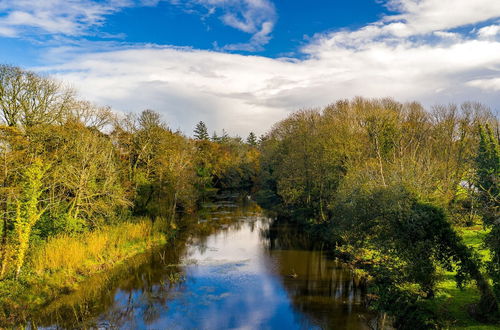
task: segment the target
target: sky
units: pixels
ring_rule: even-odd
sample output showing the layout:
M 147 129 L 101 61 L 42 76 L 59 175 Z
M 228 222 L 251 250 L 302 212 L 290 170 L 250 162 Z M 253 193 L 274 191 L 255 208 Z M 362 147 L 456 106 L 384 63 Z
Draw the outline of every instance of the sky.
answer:
M 159 112 L 172 129 L 179 129 L 189 135 L 198 121 L 205 121 L 210 131 L 226 129 L 230 134 L 245 136 L 251 131 L 262 134 L 269 130 L 275 122 L 300 109 L 323 107 L 337 100 L 356 96 L 375 97 L 391 97 L 401 102 L 418 101 L 427 106 L 478 100 L 498 113 L 500 106 L 500 0 L 170 0 L 0 0 L 0 63 L 15 65 L 53 77 L 76 89 L 80 97 L 123 113 L 152 109 Z

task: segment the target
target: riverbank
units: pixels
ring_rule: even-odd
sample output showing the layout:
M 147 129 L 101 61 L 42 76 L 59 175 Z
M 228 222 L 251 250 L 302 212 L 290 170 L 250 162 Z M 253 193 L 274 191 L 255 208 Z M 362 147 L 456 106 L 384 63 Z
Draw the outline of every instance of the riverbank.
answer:
M 371 320 L 372 314 L 367 311 L 362 302 L 364 295 L 363 287 L 356 281 L 351 281 L 351 271 L 331 258 L 320 246 L 316 246 L 294 225 L 275 223 L 274 218 L 250 202 L 244 203 L 223 201 L 207 204 L 195 214 L 184 217 L 177 222 L 182 227 L 172 242 L 133 257 L 120 265 L 90 278 L 80 285 L 80 289 L 60 297 L 30 317 L 30 325 L 41 327 L 82 328 L 226 329 L 231 328 L 284 328 L 289 329 L 320 328 L 365 329 L 367 320 Z
M 445 329 L 465 329 L 488 330 L 498 329 L 500 324 L 491 324 L 483 323 L 475 319 L 469 312 L 470 307 L 478 303 L 480 299 L 480 293 L 474 281 L 466 283 L 462 288 L 457 287 L 456 277 L 456 271 L 449 271 L 439 268 L 439 281 L 436 286 L 436 296 L 430 300 L 422 299 L 422 307 L 436 317 L 435 322 Z M 323 224 L 318 225 L 295 219 L 296 222 L 312 235 L 316 237 L 318 242 L 324 242 L 325 247 L 333 251 L 334 255 L 351 268 L 355 275 L 367 284 L 368 292 L 372 291 L 369 286 L 374 283 L 371 273 L 382 260 L 378 260 L 371 249 L 357 249 L 349 245 L 341 246 L 335 246 L 329 241 L 330 236 L 327 225 Z M 454 228 L 466 245 L 479 255 L 483 263 L 490 261 L 490 252 L 484 245 L 484 240 L 488 233 L 481 224 L 469 227 L 461 227 L 457 226 Z M 372 308 L 377 311 L 376 303 Z M 483 273 L 487 271 L 482 268 Z
M 106 272 L 136 255 L 164 244 L 177 233 L 177 226 L 160 218 L 152 221 L 148 218 L 137 218 L 130 221 L 110 226 L 106 226 L 94 231 L 71 236 L 63 235 L 53 237 L 38 245 L 29 256 L 27 264 L 19 278 L 7 277 L 0 282 L 0 326 L 7 327 L 25 322 L 31 314 L 60 296 L 78 290 L 80 284 L 93 275 Z

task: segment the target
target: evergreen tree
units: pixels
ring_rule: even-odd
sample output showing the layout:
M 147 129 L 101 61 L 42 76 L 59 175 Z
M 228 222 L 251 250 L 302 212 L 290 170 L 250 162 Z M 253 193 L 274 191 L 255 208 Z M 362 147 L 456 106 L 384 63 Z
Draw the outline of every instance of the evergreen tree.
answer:
M 500 149 L 498 140 L 493 133 L 489 126 L 484 127 L 480 126 L 479 131 L 480 138 L 478 154 L 476 158 L 477 176 L 477 185 L 479 189 L 479 195 L 482 206 L 482 212 L 485 224 L 491 226 L 491 231 L 486 239 L 486 242 L 490 249 L 492 257 L 489 263 L 489 271 L 494 283 L 494 290 L 497 298 L 500 298 L 500 219 L 499 215 L 500 193 Z
M 212 135 L 211 141 L 212 140 L 214 142 L 219 142 L 219 138 L 215 130 Z
M 209 136 L 206 124 L 202 121 L 200 121 L 196 126 L 194 132 L 194 137 L 198 140 L 209 140 Z
M 498 141 L 495 137 L 490 127 L 487 124 L 486 127 L 480 127 L 479 130 L 480 138 L 478 154 L 476 159 L 477 173 L 477 185 L 479 189 L 481 201 L 486 208 L 491 209 L 497 209 L 499 204 L 500 192 L 500 149 Z M 496 210 L 490 210 L 491 215 L 487 217 L 490 222 L 494 220 L 492 218 L 497 213 Z
M 256 146 L 257 144 L 257 140 L 256 135 L 252 132 L 250 132 L 248 136 L 246 141 L 247 141 L 248 144 L 252 146 Z
M 225 129 L 223 129 L 222 131 L 221 138 L 220 136 L 219 140 L 221 143 L 225 143 L 229 141 L 229 136 Z

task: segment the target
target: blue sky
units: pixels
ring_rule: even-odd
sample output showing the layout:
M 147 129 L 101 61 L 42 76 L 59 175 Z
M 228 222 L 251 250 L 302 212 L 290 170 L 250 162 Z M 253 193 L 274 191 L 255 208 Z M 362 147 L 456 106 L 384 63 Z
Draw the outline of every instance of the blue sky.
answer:
M 119 112 L 136 112 L 149 108 L 159 111 L 171 126 L 190 133 L 196 121 L 203 120 L 214 130 L 228 129 L 230 133 L 244 135 L 252 129 L 262 134 L 275 121 L 300 108 L 323 106 L 338 99 L 361 95 L 369 97 L 392 97 L 403 102 L 416 100 L 428 105 L 469 100 L 482 102 L 496 111 L 500 106 L 500 1 L 482 0 L 320 0 L 312 1 L 280 0 L 0 0 L 0 62 L 17 65 L 43 73 L 50 74 L 75 88 L 81 97 L 102 105 L 109 105 Z
M 273 27 L 264 41 L 250 45 L 252 36 L 257 33 L 261 27 L 250 27 L 246 29 L 226 22 L 224 17 L 232 12 L 236 18 L 244 22 L 247 8 L 243 1 L 228 1 L 224 6 L 210 5 L 211 1 L 153 1 L 150 6 L 147 2 L 130 5 L 124 2 L 120 9 L 102 17 L 102 21 L 94 25 L 90 25 L 86 31 L 75 35 L 44 30 L 35 24 L 30 27 L 28 22 L 14 26 L 18 31 L 13 35 L 0 36 L 1 62 L 25 66 L 40 65 L 47 59 L 42 55 L 50 48 L 64 44 L 70 44 L 82 40 L 96 42 L 111 42 L 133 44 L 146 44 L 167 45 L 244 54 L 252 54 L 270 57 L 301 57 L 300 47 L 308 43 L 315 34 L 342 29 L 356 29 L 377 20 L 389 11 L 383 2 L 371 0 L 352 0 L 348 1 L 332 0 L 298 1 L 281 0 L 276 2 L 264 1 L 270 7 L 253 14 L 257 23 L 270 22 Z M 0 16 L 5 18 L 17 11 L 15 6 L 5 8 Z M 105 4 L 107 1 L 95 1 L 96 4 Z

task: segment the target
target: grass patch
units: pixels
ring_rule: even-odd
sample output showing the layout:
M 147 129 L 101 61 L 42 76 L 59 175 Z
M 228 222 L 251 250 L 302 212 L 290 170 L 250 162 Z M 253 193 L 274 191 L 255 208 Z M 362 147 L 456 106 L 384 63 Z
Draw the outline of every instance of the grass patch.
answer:
M 470 305 L 478 302 L 480 298 L 479 292 L 473 283 L 469 283 L 462 289 L 458 288 L 455 281 L 454 272 L 443 272 L 442 279 L 437 285 L 438 293 L 432 303 L 437 315 L 442 319 L 446 328 L 453 329 L 467 329 L 488 330 L 499 329 L 500 325 L 490 325 L 481 323 L 471 317 L 468 312 L 468 308 Z M 475 226 L 473 227 L 457 228 L 457 232 L 461 235 L 466 245 L 473 248 L 481 257 L 483 261 L 488 261 L 490 257 L 489 250 L 484 247 L 484 239 L 489 232 L 488 230 L 484 230 L 482 226 Z

